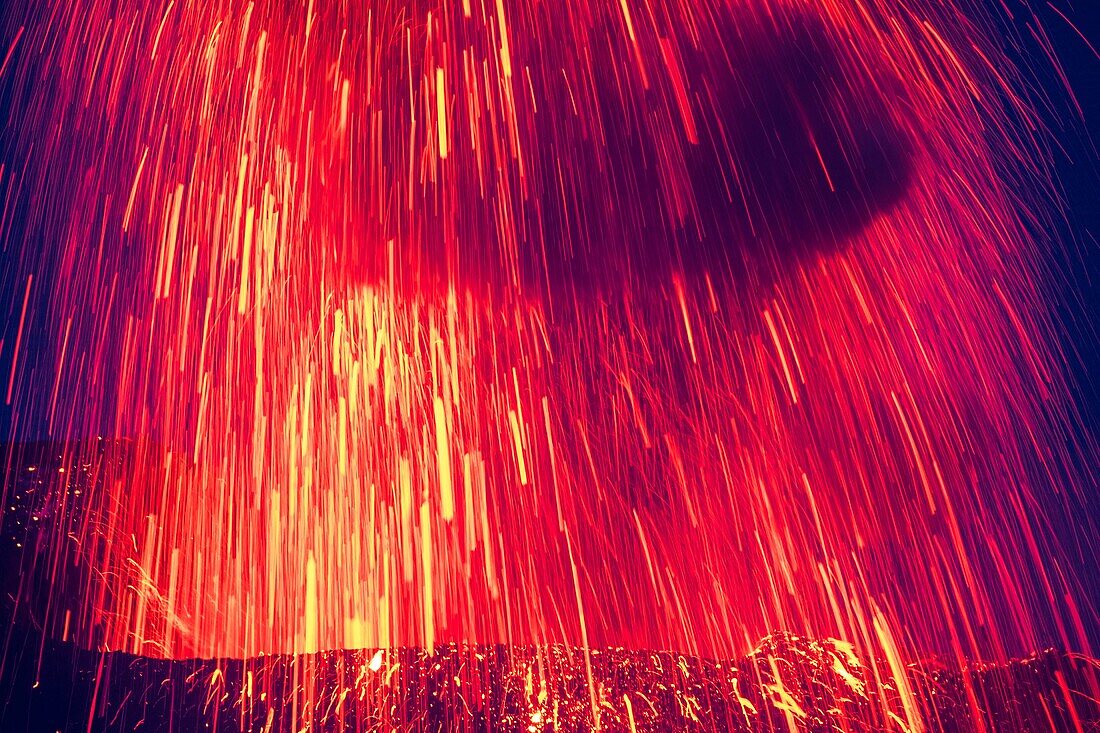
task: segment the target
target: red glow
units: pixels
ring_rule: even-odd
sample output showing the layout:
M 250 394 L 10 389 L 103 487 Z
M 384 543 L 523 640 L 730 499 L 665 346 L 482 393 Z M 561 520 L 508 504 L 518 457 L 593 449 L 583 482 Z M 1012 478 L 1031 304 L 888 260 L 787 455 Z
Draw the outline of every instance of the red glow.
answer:
M 721 43 L 737 45 L 708 2 L 375 2 L 79 2 L 24 8 L 3 71 L 45 90 L 8 120 L 29 130 L 3 178 L 7 211 L 26 206 L 46 252 L 21 241 L 27 261 L 54 274 L 25 288 L 48 287 L 53 349 L 47 388 L 16 390 L 16 408 L 44 413 L 56 438 L 97 430 L 137 440 L 122 469 L 109 468 L 72 534 L 56 532 L 54 573 L 79 575 L 82 591 L 50 609 L 51 632 L 84 645 L 157 657 L 219 657 L 468 641 L 675 649 L 709 655 L 742 654 L 772 629 L 844 639 L 888 661 L 888 676 L 925 654 L 1002 659 L 1051 643 L 1088 652 L 1074 574 L 1052 530 L 1084 485 L 1071 469 L 1068 396 L 1045 307 L 1030 208 L 1005 170 L 1045 179 L 1044 160 L 1035 160 L 1020 83 L 979 25 L 947 4 L 876 0 L 744 0 L 734 10 L 781 35 L 807 13 L 826 27 L 849 98 L 829 118 L 842 139 L 872 117 L 895 129 L 911 161 L 903 196 L 826 247 L 743 249 L 747 270 L 680 266 L 709 216 L 689 178 L 690 159 L 716 132 L 712 78 L 691 58 L 719 62 Z M 582 288 L 562 287 L 546 260 L 576 244 L 576 260 L 597 271 Z M 765 230 L 791 201 L 746 204 Z M 827 146 L 809 135 L 830 190 L 837 184 Z M 755 195 L 749 179 L 730 186 L 729 204 Z

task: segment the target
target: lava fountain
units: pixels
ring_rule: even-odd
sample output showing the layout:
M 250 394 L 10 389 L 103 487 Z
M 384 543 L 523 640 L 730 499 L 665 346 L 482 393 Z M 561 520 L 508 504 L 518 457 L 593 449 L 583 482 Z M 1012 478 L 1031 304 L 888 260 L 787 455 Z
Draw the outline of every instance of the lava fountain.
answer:
M 772 629 L 846 640 L 897 665 L 924 657 L 1002 660 L 1052 645 L 1088 653 L 1096 612 L 1076 570 L 1095 543 L 1077 434 L 1041 256 L 1050 179 L 1040 115 L 992 29 L 994 17 L 959 3 L 906 0 L 707 0 L 377 2 L 15 1 L 4 11 L 2 237 L 14 327 L 1 345 L 18 439 L 39 430 L 67 444 L 99 477 L 77 502 L 55 477 L 35 562 L 46 583 L 21 585 L 20 604 L 53 638 L 155 658 L 220 658 L 463 642 L 672 649 L 709 656 L 743 653 Z M 96 461 L 80 438 L 126 439 L 122 461 Z

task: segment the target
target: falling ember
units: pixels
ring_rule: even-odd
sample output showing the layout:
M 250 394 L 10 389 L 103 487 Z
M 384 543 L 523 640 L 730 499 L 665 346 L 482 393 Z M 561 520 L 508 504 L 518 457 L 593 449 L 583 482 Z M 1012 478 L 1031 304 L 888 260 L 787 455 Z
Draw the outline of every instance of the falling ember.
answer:
M 997 17 L 948 4 L 899 0 L 783 0 L 513 2 L 91 2 L 50 0 L 4 9 L 0 85 L 7 113 L 0 142 L 0 229 L 9 320 L 0 348 L 14 428 L 4 470 L 5 543 L 20 576 L 6 587 L 13 628 L 40 628 L 38 660 L 61 641 L 80 663 L 136 655 L 133 665 L 208 700 L 203 709 L 249 729 L 321 727 L 387 700 L 416 674 L 436 686 L 507 685 L 486 659 L 526 679 L 523 729 L 562 726 L 566 709 L 587 727 L 660 730 L 658 707 L 614 669 L 674 695 L 688 722 L 720 688 L 728 714 L 799 730 L 823 714 L 916 732 L 936 727 L 928 700 L 943 689 L 980 731 L 981 662 L 1009 664 L 1052 646 L 1091 660 L 1099 616 L 1082 567 L 1098 539 L 1089 507 L 1091 444 L 1073 411 L 1040 246 L 1051 164 L 1036 152 L 1041 119 L 992 29 Z M 1033 661 L 1063 676 L 1034 698 L 1081 726 L 1068 683 L 1100 693 L 1088 664 Z M 121 697 L 99 669 L 83 726 Z M 25 465 L 33 437 L 49 438 L 49 471 Z M 745 659 L 742 678 L 710 659 Z M 581 709 L 550 704 L 579 694 Z

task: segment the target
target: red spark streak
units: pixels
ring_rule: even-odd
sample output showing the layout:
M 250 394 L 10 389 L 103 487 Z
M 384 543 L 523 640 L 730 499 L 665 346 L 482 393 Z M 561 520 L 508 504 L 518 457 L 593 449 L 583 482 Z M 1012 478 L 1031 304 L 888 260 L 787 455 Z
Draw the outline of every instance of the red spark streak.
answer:
M 801 13 L 817 16 L 837 45 L 837 72 L 860 90 L 829 122 L 841 137 L 878 107 L 911 149 L 913 174 L 902 198 L 834 248 L 808 256 L 747 254 L 747 275 L 673 266 L 705 223 L 684 166 L 701 141 L 736 134 L 715 128 L 717 90 L 685 57 L 722 59 L 718 5 L 688 1 L 445 3 L 95 2 L 35 3 L 10 11 L 3 73 L 43 91 L 12 111 L 7 128 L 17 130 L 4 221 L 20 206 L 36 235 L 14 242 L 46 277 L 58 360 L 14 396 L 27 415 L 46 403 L 58 438 L 98 431 L 139 439 L 123 470 L 94 493 L 72 543 L 57 534 L 55 566 L 81 568 L 82 593 L 51 608 L 50 628 L 84 645 L 165 657 L 226 656 L 468 640 L 673 648 L 707 654 L 741 653 L 772 628 L 848 639 L 888 660 L 891 675 L 920 654 L 1003 658 L 1053 640 L 1088 652 L 1077 609 L 1078 582 L 1048 525 L 1060 520 L 1039 496 L 1062 491 L 1067 514 L 1081 489 L 1062 431 L 1071 417 L 1036 266 L 1027 206 L 1003 172 L 1011 163 L 1041 180 L 1016 79 L 979 24 L 947 4 L 893 0 L 743 1 L 736 12 L 772 19 L 778 34 Z M 592 288 L 562 288 L 527 266 L 571 249 L 602 272 Z M 764 228 L 794 201 L 763 201 L 752 227 Z M 752 179 L 726 182 L 729 203 L 755 201 Z M 837 171 L 811 131 L 815 162 L 833 189 Z M 671 252 L 668 262 L 630 254 L 643 238 Z M 631 134 L 643 139 L 653 159 L 623 158 Z M 919 729 L 908 689 L 899 685 L 908 726 Z

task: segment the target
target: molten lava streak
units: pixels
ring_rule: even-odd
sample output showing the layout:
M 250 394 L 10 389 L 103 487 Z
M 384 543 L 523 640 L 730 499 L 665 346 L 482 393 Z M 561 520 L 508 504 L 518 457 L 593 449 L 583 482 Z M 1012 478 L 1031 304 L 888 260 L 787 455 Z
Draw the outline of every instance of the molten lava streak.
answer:
M 33 488 L 33 539 L 22 538 L 13 614 L 83 648 L 170 659 L 239 658 L 345 649 L 453 644 L 573 645 L 584 650 L 593 724 L 601 718 L 590 650 L 614 646 L 734 658 L 774 630 L 847 641 L 879 666 L 859 683 L 891 690 L 894 719 L 912 731 L 925 727 L 906 665 L 933 656 L 961 671 L 975 658 L 1003 661 L 1051 646 L 1088 654 L 1098 615 L 1077 571 L 1095 545 L 1081 440 L 1063 373 L 1039 251 L 1049 179 L 1037 114 L 992 31 L 993 15 L 919 0 L 493 1 L 167 0 L 19 0 L 4 10 L 2 90 L 10 105 L 3 140 L 0 240 L 12 255 L 5 276 L 18 325 L 1 343 L 18 440 L 40 431 L 65 444 L 65 459 Z M 8 476 L 4 505 L 16 505 L 17 480 Z

